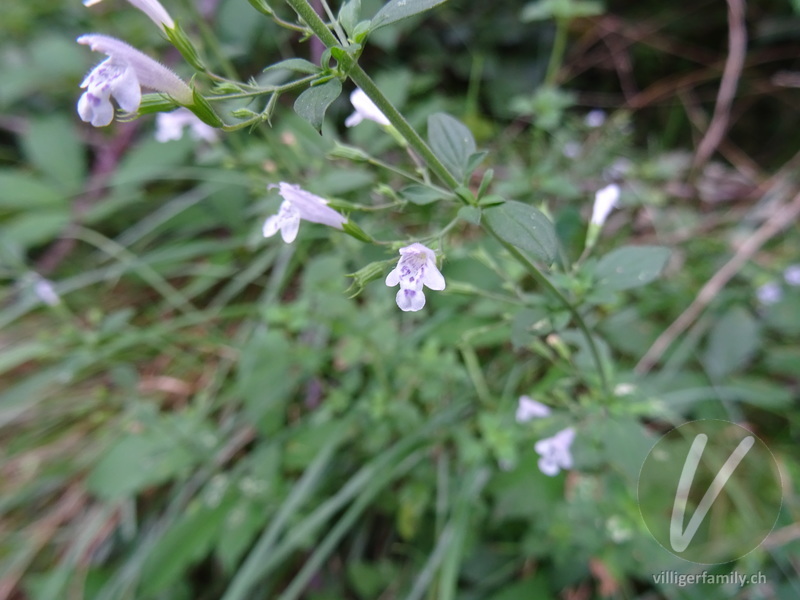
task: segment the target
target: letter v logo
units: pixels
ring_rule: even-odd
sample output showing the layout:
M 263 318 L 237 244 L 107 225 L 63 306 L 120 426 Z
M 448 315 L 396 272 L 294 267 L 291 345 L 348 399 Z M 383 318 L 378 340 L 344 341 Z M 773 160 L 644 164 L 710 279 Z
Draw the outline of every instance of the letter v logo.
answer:
M 674 501 L 669 531 L 670 543 L 674 552 L 683 552 L 691 542 L 714 502 L 737 467 L 753 446 L 756 439 L 751 435 L 742 439 L 736 448 L 728 458 L 714 478 L 684 530 L 683 526 L 685 513 L 691 486 L 708 440 L 708 436 L 704 434 L 698 434 L 692 443 L 681 473 Z

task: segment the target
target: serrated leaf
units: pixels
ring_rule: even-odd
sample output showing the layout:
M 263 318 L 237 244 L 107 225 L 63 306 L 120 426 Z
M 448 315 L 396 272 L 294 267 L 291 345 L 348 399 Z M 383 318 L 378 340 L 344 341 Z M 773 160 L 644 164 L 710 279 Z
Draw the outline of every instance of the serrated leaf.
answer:
M 375 30 L 379 28 L 396 22 L 428 10 L 444 3 L 447 0 L 390 0 L 375 16 L 372 20 L 371 25 L 371 30 Z
M 325 114 L 328 108 L 340 95 L 342 88 L 341 82 L 337 79 L 332 79 L 322 84 L 308 88 L 297 98 L 294 104 L 294 110 L 299 116 L 308 122 L 319 132 L 321 129 Z
M 286 70 L 308 74 L 314 74 L 321 71 L 321 67 L 307 60 L 300 58 L 290 58 L 266 67 L 263 71 L 265 72 L 275 70 Z
M 595 275 L 598 285 L 610 290 L 626 290 L 644 285 L 656 279 L 666 265 L 672 252 L 667 248 L 656 246 L 626 246 L 613 250 L 601 258 L 595 269 Z
M 472 134 L 468 128 L 458 120 L 445 113 L 433 113 L 428 120 L 428 137 L 431 148 L 444 165 L 459 181 L 463 181 L 467 173 L 471 156 L 476 153 L 476 145 Z
M 515 201 L 507 201 L 502 204 L 489 207 L 483 210 L 483 219 L 499 237 L 508 243 L 530 254 L 532 258 L 550 264 L 555 260 L 558 245 L 554 227 L 550 220 L 539 210 L 529 205 Z
M 715 378 L 721 378 L 735 371 L 746 363 L 758 349 L 760 343 L 758 323 L 747 310 L 740 306 L 735 306 L 729 310 L 715 323 L 710 332 L 704 356 L 704 364 L 710 375 Z

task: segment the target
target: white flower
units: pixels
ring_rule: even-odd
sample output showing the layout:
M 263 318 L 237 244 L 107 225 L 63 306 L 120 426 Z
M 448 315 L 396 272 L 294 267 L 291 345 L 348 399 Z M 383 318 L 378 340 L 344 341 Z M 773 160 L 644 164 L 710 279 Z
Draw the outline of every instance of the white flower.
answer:
M 519 402 L 516 414 L 516 419 L 517 423 L 524 423 L 536 418 L 543 418 L 549 416 L 551 412 L 550 408 L 543 404 L 530 398 L 529 396 L 524 395 L 519 398 Z
M 612 209 L 616 206 L 620 196 L 620 187 L 616 184 L 610 184 L 596 192 L 591 219 L 591 223 L 601 228 Z
M 568 428 L 559 432 L 552 437 L 543 439 L 537 442 L 534 447 L 536 451 L 541 457 L 538 462 L 539 469 L 546 475 L 550 476 L 554 476 L 562 469 L 571 469 L 573 465 L 573 461 L 570 448 L 575 436 L 575 432 L 573 428 Z
M 164 28 L 174 29 L 175 25 L 174 21 L 164 7 L 156 0 L 128 0 L 129 3 L 143 12 L 164 31 Z M 90 7 L 101 2 L 103 0 L 82 0 L 85 7 Z
M 414 243 L 399 250 L 401 257 L 397 265 L 388 275 L 385 281 L 387 286 L 393 287 L 399 284 L 400 288 L 396 296 L 396 302 L 399 308 L 404 311 L 420 311 L 424 306 L 426 300 L 422 289 L 423 285 L 433 290 L 444 290 L 446 285 L 444 278 L 436 266 L 435 253 L 421 243 Z
M 783 290 L 777 282 L 772 281 L 762 285 L 758 288 L 756 293 L 758 301 L 764 306 L 772 305 L 778 303 L 782 298 L 783 294 Z
M 365 119 L 373 121 L 381 125 L 390 125 L 389 120 L 366 94 L 362 89 L 358 88 L 350 94 L 350 100 L 355 110 L 345 121 L 345 126 L 352 127 L 360 123 Z
M 800 286 L 800 264 L 796 264 L 790 266 L 785 269 L 784 274 L 784 278 L 787 284 L 794 287 Z
M 108 125 L 113 119 L 114 111 L 110 98 L 114 98 L 122 109 L 128 112 L 133 112 L 137 110 L 141 101 L 141 87 L 146 87 L 167 94 L 180 104 L 189 105 L 193 103 L 193 96 L 191 88 L 169 69 L 126 43 L 112 37 L 99 34 L 87 34 L 78 38 L 78 43 L 89 46 L 92 50 L 105 53 L 110 57 L 95 67 L 79 86 L 87 89 L 78 101 L 78 111 L 81 119 L 97 127 Z
M 178 108 L 177 110 L 167 113 L 159 113 L 156 118 L 156 131 L 154 136 L 156 140 L 163 143 L 174 140 L 178 140 L 182 138 L 185 127 L 189 126 L 191 135 L 195 140 L 204 140 L 210 142 L 216 141 L 217 137 L 217 133 L 215 129 L 201 121 L 196 115 L 186 108 Z
M 292 243 L 296 238 L 301 220 L 327 225 L 341 230 L 347 219 L 334 210 L 328 207 L 326 200 L 302 189 L 298 185 L 281 182 L 277 185 L 271 184 L 269 188 L 279 187 L 279 193 L 284 200 L 280 206 L 278 214 L 268 218 L 263 225 L 263 237 L 271 237 L 280 229 L 282 238 L 285 243 Z
M 591 128 L 595 128 L 599 127 L 603 125 L 606 119 L 606 114 L 604 110 L 598 109 L 594 109 L 589 112 L 585 117 L 584 121 L 585 125 Z
M 37 279 L 33 287 L 34 292 L 41 302 L 51 307 L 58 305 L 61 301 L 51 282 L 48 280 L 37 276 Z

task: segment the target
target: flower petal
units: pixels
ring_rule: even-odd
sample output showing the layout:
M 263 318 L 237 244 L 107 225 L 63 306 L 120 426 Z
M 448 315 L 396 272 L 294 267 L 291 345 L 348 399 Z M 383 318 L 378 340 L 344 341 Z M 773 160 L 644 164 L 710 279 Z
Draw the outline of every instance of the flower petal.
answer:
M 351 114 L 345 121 L 345 126 L 349 128 L 357 125 L 361 123 L 365 118 L 357 111 Z
M 126 67 L 119 76 L 111 82 L 111 94 L 116 100 L 120 107 L 127 112 L 135 112 L 139 107 L 141 100 L 141 88 L 134 69 L 130 67 Z
M 110 100 L 106 97 L 101 97 L 86 91 L 79 100 L 77 108 L 79 115 L 84 122 L 89 122 L 96 127 L 107 126 L 112 122 L 114 114 L 114 110 Z
M 558 474 L 560 470 L 559 466 L 552 458 L 548 457 L 541 457 L 537 463 L 539 468 L 542 473 L 548 476 L 554 476 Z
M 288 244 L 293 242 L 296 238 L 298 233 L 300 222 L 300 217 L 292 215 L 283 220 L 281 227 L 281 235 L 284 242 Z
M 279 229 L 281 225 L 281 220 L 279 215 L 272 215 L 264 222 L 262 230 L 263 235 L 266 239 L 275 235 Z
M 385 283 L 388 287 L 394 287 L 400 283 L 400 270 L 398 266 L 388 274 L 386 278 Z
M 426 263 L 426 267 L 423 272 L 422 283 L 433 290 L 444 290 L 446 286 L 445 280 L 441 273 L 436 266 L 435 262 L 429 259 Z
M 425 305 L 426 300 L 423 292 L 419 289 L 405 289 L 401 288 L 397 293 L 396 298 L 396 302 L 399 308 L 405 312 L 415 312 L 421 310 Z

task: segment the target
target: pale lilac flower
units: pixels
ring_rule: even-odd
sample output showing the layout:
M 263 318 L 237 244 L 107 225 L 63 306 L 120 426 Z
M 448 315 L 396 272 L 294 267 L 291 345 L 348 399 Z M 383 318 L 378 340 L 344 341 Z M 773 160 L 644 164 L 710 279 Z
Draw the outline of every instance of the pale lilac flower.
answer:
M 572 140 L 566 142 L 563 147 L 562 152 L 566 158 L 575 159 L 579 157 L 582 151 L 582 147 L 580 143 L 576 141 Z
M 270 217 L 263 223 L 263 237 L 272 237 L 279 229 L 284 243 L 292 243 L 296 238 L 301 220 L 327 225 L 341 230 L 347 219 L 337 212 L 327 206 L 328 202 L 322 198 L 304 190 L 295 184 L 281 182 L 277 185 L 271 184 L 269 189 L 277 187 L 281 196 L 284 200 L 280 206 L 278 214 Z
M 610 184 L 596 192 L 591 219 L 591 223 L 601 228 L 613 208 L 616 206 L 620 196 L 620 187 L 616 184 Z
M 355 110 L 345 121 L 345 126 L 352 127 L 359 124 L 365 119 L 373 121 L 381 125 L 390 125 L 389 120 L 366 94 L 362 89 L 358 88 L 350 94 L 350 100 Z
M 385 281 L 387 286 L 393 287 L 399 284 L 400 288 L 396 296 L 396 302 L 399 308 L 404 311 L 419 311 L 424 307 L 426 300 L 423 291 L 423 285 L 433 290 L 445 290 L 446 282 L 437 267 L 435 253 L 421 243 L 414 243 L 399 250 L 401 257 L 397 265 L 388 275 Z
M 519 399 L 518 407 L 516 413 L 516 419 L 517 423 L 524 423 L 537 418 L 543 418 L 549 416 L 551 412 L 549 407 L 533 399 L 526 395 L 522 395 Z
M 631 172 L 634 166 L 630 160 L 624 157 L 621 157 L 614 160 L 613 163 L 604 170 L 604 177 L 611 181 L 623 179 Z
M 800 264 L 796 264 L 790 266 L 786 268 L 783 275 L 785 280 L 788 285 L 795 287 L 800 285 Z
M 129 3 L 143 12 L 163 31 L 165 27 L 170 29 L 174 29 L 175 25 L 174 21 L 164 7 L 156 0 L 128 0 Z M 85 7 L 90 7 L 101 2 L 103 0 L 82 0 Z
M 606 119 L 606 114 L 604 110 L 598 109 L 594 109 L 589 112 L 585 117 L 584 122 L 586 126 L 591 128 L 595 128 L 599 127 L 603 125 Z
M 217 130 L 201 121 L 196 115 L 186 108 L 178 108 L 177 110 L 167 113 L 159 113 L 156 118 L 156 130 L 154 138 L 161 143 L 181 139 L 185 128 L 189 127 L 192 138 L 196 140 L 203 140 L 209 142 L 217 141 Z
M 61 300 L 50 281 L 46 279 L 37 276 L 37 279 L 33 287 L 34 292 L 41 302 L 51 307 L 60 304 Z
M 538 461 L 539 468 L 545 475 L 554 476 L 559 473 L 561 469 L 571 469 L 573 465 L 573 461 L 570 448 L 575 436 L 575 431 L 571 427 L 563 430 L 551 437 L 540 440 L 534 446 L 535 450 L 541 457 Z
M 772 305 L 778 303 L 782 298 L 783 294 L 783 290 L 777 282 L 772 281 L 762 285 L 757 289 L 756 294 L 758 300 L 761 305 L 766 306 Z
M 126 43 L 112 37 L 99 34 L 87 34 L 78 38 L 78 43 L 89 46 L 93 50 L 107 54 L 109 58 L 95 67 L 79 86 L 87 89 L 78 101 L 78 111 L 81 119 L 97 127 L 108 125 L 113 120 L 114 109 L 109 98 L 114 98 L 122 109 L 128 112 L 136 112 L 141 101 L 141 86 L 167 94 L 180 104 L 189 105 L 193 103 L 193 94 L 191 88 L 169 69 Z

